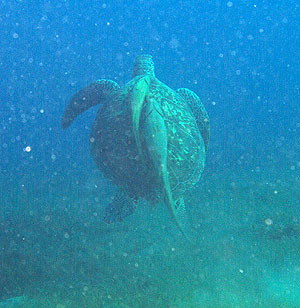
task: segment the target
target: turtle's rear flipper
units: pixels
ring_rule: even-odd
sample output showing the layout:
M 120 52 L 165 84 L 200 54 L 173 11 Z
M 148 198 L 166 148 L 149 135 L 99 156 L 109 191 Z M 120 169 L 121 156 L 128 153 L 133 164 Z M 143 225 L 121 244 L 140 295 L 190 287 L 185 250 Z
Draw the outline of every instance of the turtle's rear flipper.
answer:
M 136 208 L 136 203 L 137 203 L 136 199 L 132 198 L 122 191 L 118 191 L 116 195 L 114 197 L 111 203 L 105 208 L 104 213 L 104 221 L 108 224 L 119 222 L 123 221 L 126 217 L 134 213 L 134 212 Z
M 68 128 L 76 117 L 91 107 L 104 102 L 106 98 L 110 96 L 113 92 L 119 89 L 119 85 L 115 82 L 110 80 L 101 79 L 83 88 L 72 97 L 70 102 L 66 108 L 63 116 L 61 124 L 63 129 Z

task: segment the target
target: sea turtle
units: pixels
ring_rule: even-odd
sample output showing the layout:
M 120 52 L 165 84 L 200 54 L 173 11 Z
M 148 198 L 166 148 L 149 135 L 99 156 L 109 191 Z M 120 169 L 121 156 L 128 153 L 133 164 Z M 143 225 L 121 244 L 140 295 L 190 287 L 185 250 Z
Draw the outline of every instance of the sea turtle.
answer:
M 93 124 L 90 137 L 91 152 L 97 166 L 107 178 L 111 179 L 119 188 L 117 193 L 112 202 L 105 210 L 105 218 L 107 222 L 114 222 L 122 219 L 132 213 L 139 198 L 144 198 L 153 203 L 162 202 L 166 204 L 179 229 L 185 234 L 186 215 L 183 196 L 186 190 L 198 182 L 204 168 L 205 158 L 209 140 L 209 117 L 199 97 L 189 89 L 182 88 L 174 91 L 156 78 L 154 72 L 154 64 L 151 55 L 141 55 L 136 58 L 133 71 L 133 78 L 121 88 L 115 81 L 101 79 L 85 87 L 73 96 L 63 115 L 62 126 L 65 130 L 78 115 L 95 105 L 102 104 Z

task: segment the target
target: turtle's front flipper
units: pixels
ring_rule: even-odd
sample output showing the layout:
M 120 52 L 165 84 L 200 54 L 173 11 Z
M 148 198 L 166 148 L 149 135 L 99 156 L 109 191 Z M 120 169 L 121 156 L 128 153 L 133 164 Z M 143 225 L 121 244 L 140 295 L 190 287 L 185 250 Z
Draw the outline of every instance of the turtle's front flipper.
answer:
M 192 111 L 195 117 L 198 126 L 205 145 L 205 149 L 207 152 L 209 142 L 210 134 L 210 124 L 209 117 L 205 108 L 202 102 L 198 96 L 192 91 L 186 88 L 180 88 L 176 90 L 176 91 L 188 104 Z
M 63 116 L 61 124 L 63 129 L 68 128 L 76 117 L 91 107 L 104 102 L 106 98 L 110 96 L 113 92 L 119 89 L 119 85 L 115 82 L 110 80 L 101 79 L 83 88 L 73 96 L 70 102 L 66 108 Z
M 104 213 L 104 221 L 108 224 L 123 221 L 126 217 L 130 215 L 134 212 L 136 208 L 137 201 L 136 199 L 129 196 L 124 192 L 120 190 L 119 189 L 117 193 L 114 197 L 111 203 L 105 208 Z
M 132 117 L 133 131 L 135 139 L 137 146 L 138 152 L 140 155 L 142 154 L 140 137 L 139 130 L 139 125 L 141 112 L 143 105 L 143 103 L 148 93 L 149 89 L 150 78 L 146 75 L 138 80 L 135 85 L 132 91 L 131 96 L 131 105 Z
M 169 176 L 167 165 L 168 143 L 167 129 L 164 120 L 162 116 L 160 107 L 156 101 L 151 99 L 147 102 L 146 109 L 145 132 L 145 140 L 148 151 L 155 171 L 158 175 L 161 180 L 164 189 L 163 189 L 167 206 L 168 206 L 170 213 L 182 233 L 186 236 L 185 230 L 185 224 L 186 220 L 185 215 L 185 211 L 183 199 L 179 199 L 176 203 L 173 198 L 170 185 Z

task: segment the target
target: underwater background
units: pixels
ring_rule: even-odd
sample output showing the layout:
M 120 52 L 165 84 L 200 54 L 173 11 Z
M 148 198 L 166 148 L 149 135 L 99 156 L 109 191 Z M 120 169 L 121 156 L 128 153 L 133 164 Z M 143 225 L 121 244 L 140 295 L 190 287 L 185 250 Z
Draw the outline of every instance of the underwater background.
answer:
M 300 79 L 300 4 L 296 1 L 200 1 L 138 0 L 126 1 L 2 1 L 0 6 L 0 307 L 143 307 L 242 308 L 247 307 L 300 308 L 300 157 L 300 97 L 299 93 Z M 157 77 L 173 89 L 188 87 L 200 96 L 210 116 L 211 136 L 205 169 L 199 184 L 188 192 L 186 203 L 197 234 L 197 245 L 188 244 L 171 220 L 166 208 L 157 206 L 153 208 L 141 200 L 136 212 L 121 223 L 106 225 L 101 217 L 116 188 L 96 169 L 91 157 L 88 141 L 92 122 L 99 107 L 95 107 L 79 117 L 67 131 L 62 130 L 60 124 L 64 108 L 73 94 L 87 84 L 101 78 L 111 79 L 122 85 L 131 79 L 134 57 L 142 53 L 153 55 Z

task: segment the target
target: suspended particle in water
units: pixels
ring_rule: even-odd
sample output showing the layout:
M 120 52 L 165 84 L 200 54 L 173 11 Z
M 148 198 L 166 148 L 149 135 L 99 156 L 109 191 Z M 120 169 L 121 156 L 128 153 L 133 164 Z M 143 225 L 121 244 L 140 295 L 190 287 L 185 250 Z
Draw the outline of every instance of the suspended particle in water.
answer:
M 268 227 L 269 226 L 273 224 L 273 222 L 271 218 L 267 218 L 266 220 L 265 218 L 265 223 Z
M 18 33 L 13 33 L 13 35 L 12 35 L 14 39 L 18 39 L 19 37 Z
M 179 47 L 179 43 L 178 39 L 177 39 L 173 37 L 169 43 L 170 48 L 175 49 Z
M 25 149 L 25 151 L 29 153 L 31 151 L 31 147 L 29 146 L 28 145 Z
M 227 7 L 232 7 L 233 6 L 233 2 L 229 1 L 227 3 Z

